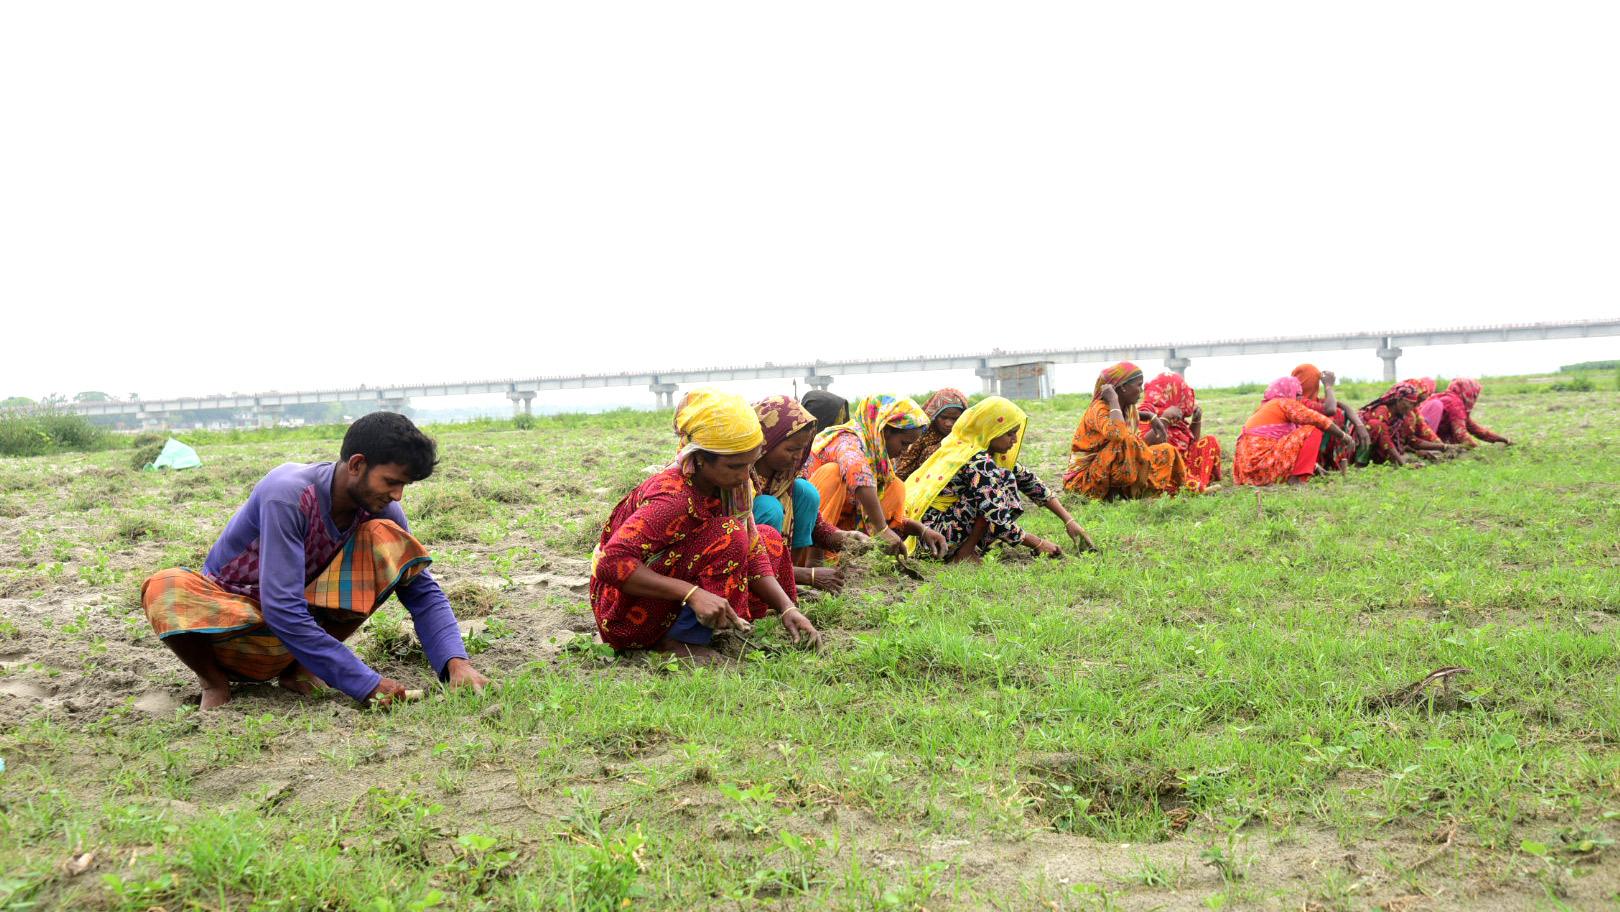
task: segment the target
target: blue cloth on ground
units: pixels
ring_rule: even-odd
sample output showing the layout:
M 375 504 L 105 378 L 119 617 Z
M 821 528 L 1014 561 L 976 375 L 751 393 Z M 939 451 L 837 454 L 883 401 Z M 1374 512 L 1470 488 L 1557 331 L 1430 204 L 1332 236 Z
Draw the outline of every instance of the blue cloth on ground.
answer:
M 688 606 L 683 606 L 666 635 L 671 639 L 687 644 L 707 646 L 711 644 L 714 634 L 713 630 L 703 625 L 697 618 L 693 609 Z

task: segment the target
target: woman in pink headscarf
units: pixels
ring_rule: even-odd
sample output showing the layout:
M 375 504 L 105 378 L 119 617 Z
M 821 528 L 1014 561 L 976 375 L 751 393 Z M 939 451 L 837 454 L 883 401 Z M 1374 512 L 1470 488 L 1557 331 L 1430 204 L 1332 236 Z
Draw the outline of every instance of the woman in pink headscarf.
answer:
M 1261 405 L 1245 424 L 1237 443 L 1234 458 L 1234 480 L 1237 484 L 1262 486 L 1275 484 L 1285 480 L 1295 483 L 1305 482 L 1316 472 L 1323 434 L 1333 434 L 1347 444 L 1353 442 L 1351 435 L 1327 416 L 1305 405 L 1300 398 L 1304 390 L 1299 380 L 1292 375 L 1275 380 L 1266 391 Z
M 1443 443 L 1468 447 L 1476 446 L 1476 439 L 1492 443 L 1512 444 L 1509 439 L 1477 424 L 1470 415 L 1483 388 L 1478 381 L 1470 378 L 1456 378 L 1450 382 L 1445 392 L 1431 397 L 1420 406 L 1419 411 L 1424 421 L 1430 426 Z

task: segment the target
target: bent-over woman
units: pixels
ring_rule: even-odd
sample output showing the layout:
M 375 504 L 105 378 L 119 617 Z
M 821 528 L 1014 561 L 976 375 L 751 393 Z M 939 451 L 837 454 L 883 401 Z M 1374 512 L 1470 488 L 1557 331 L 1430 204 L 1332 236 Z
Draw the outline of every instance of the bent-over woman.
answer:
M 676 410 L 675 425 L 680 447 L 674 464 L 646 480 L 616 505 L 605 525 L 592 559 L 590 598 L 602 641 L 617 649 L 652 648 L 698 659 L 718 657 L 709 645 L 715 630 L 749 631 L 750 622 L 775 611 L 793 640 L 819 643 L 820 635 L 795 604 L 796 589 L 789 551 L 776 529 L 757 525 L 752 519 L 750 474 L 764 440 L 755 412 L 741 397 L 700 388 L 685 396 Z
M 1420 467 L 1424 464 L 1410 455 L 1415 449 L 1416 434 L 1413 423 L 1408 420 L 1423 398 L 1421 389 L 1414 383 L 1403 381 L 1395 384 L 1381 396 L 1360 409 L 1360 415 L 1369 432 L 1370 444 L 1357 452 L 1357 463 L 1364 466 L 1373 463 Z
M 1094 550 L 1093 542 L 1058 499 L 1032 472 L 1017 463 L 1028 418 L 1018 406 L 1003 397 L 990 396 L 965 411 L 936 452 L 914 473 L 908 484 L 906 513 L 918 516 L 922 524 L 943 536 L 948 561 L 978 562 L 996 541 L 1029 547 L 1038 553 L 1054 557 L 1062 555 L 1060 546 L 1025 531 L 1017 524 L 1024 511 L 1019 494 L 1044 505 L 1065 523 L 1066 531 L 1081 549 Z
M 1176 494 L 1187 486 L 1187 468 L 1181 453 L 1169 442 L 1166 422 L 1156 416 L 1150 420 L 1148 432 L 1142 434 L 1137 404 L 1142 395 L 1144 375 L 1140 368 L 1129 362 L 1121 362 L 1101 372 L 1094 387 L 1094 396 L 1077 429 L 1071 444 L 1071 460 L 1064 478 L 1064 488 L 1097 499 L 1142 498 Z
M 1275 380 L 1264 394 L 1262 403 L 1247 421 L 1237 442 L 1234 461 L 1234 480 L 1237 484 L 1263 486 L 1275 484 L 1285 480 L 1295 483 L 1307 482 L 1317 470 L 1321 437 L 1331 434 L 1342 443 L 1350 443 L 1351 435 L 1326 415 L 1301 402 L 1302 384 L 1293 375 Z
M 753 403 L 763 434 L 762 454 L 753 467 L 752 481 L 754 486 L 753 517 L 757 524 L 775 529 L 786 540 L 794 556 L 796 583 L 834 592 L 842 590 L 843 576 L 837 568 L 808 566 L 807 561 L 812 549 L 835 553 L 867 538 L 862 532 L 839 530 L 820 516 L 820 493 L 808 480 L 799 476 L 808 461 L 816 423 L 815 417 L 796 400 L 788 396 L 773 396 Z
M 1419 393 L 1417 404 L 1405 417 L 1408 448 L 1427 458 L 1432 459 L 1458 454 L 1463 448 L 1459 445 L 1447 445 L 1425 419 L 1421 412 L 1423 406 L 1436 396 L 1437 384 L 1433 377 L 1421 377 L 1402 381 L 1416 387 Z
M 840 530 L 855 530 L 859 518 L 866 523 L 866 532 L 896 554 L 905 554 L 904 536 L 916 535 L 928 550 L 941 554 L 943 539 L 905 514 L 905 483 L 893 474 L 893 460 L 920 436 L 927 419 L 913 399 L 881 395 L 860 399 L 853 408 L 851 420 L 820 432 L 812 445 L 811 457 L 803 473 L 821 495 L 820 515 Z
M 895 467 L 895 473 L 901 480 L 907 480 L 939 447 L 951 430 L 956 421 L 968 407 L 968 397 L 960 391 L 952 388 L 945 388 L 934 393 L 922 407 L 930 423 L 918 440 L 911 444 L 898 460 Z
M 1163 373 L 1144 386 L 1140 407 L 1141 414 L 1161 418 L 1166 426 L 1168 441 L 1182 454 L 1186 467 L 1188 488 L 1202 492 L 1221 481 L 1222 451 L 1219 441 L 1212 435 L 1202 435 L 1202 409 L 1197 403 L 1195 391 L 1179 374 Z M 1143 424 L 1138 428 L 1144 436 L 1152 431 L 1150 424 Z
M 1456 378 L 1451 381 L 1444 392 L 1423 402 L 1419 408 L 1420 415 L 1443 443 L 1472 448 L 1477 445 L 1475 440 L 1511 445 L 1511 440 L 1476 423 L 1472 416 L 1472 411 L 1482 391 L 1481 383 L 1471 378 Z

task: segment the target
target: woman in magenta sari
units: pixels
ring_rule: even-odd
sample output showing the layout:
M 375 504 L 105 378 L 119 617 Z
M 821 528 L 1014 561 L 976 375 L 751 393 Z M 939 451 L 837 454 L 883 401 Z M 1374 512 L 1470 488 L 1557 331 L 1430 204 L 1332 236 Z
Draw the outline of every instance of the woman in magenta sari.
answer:
M 1419 408 L 1420 415 L 1443 443 L 1468 447 L 1476 446 L 1476 440 L 1511 445 L 1511 440 L 1475 423 L 1471 413 L 1483 388 L 1478 381 L 1470 378 L 1456 378 L 1450 382 L 1445 392 L 1424 401 Z

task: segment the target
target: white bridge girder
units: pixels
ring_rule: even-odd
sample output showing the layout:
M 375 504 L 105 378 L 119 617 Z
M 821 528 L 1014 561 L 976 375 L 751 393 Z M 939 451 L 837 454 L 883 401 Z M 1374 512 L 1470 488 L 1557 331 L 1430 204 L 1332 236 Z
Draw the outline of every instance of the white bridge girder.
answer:
M 1160 344 L 939 355 L 880 360 L 823 361 L 480 381 L 180 398 L 176 399 L 72 403 L 66 407 L 86 416 L 159 415 L 208 409 L 264 409 L 292 405 L 364 400 L 393 403 L 411 399 L 451 396 L 627 387 L 649 388 L 655 384 L 689 385 L 706 383 L 768 379 L 824 379 L 844 375 L 988 369 L 1032 362 L 1065 363 L 1131 361 L 1161 363 L 1173 358 L 1182 364 L 1202 358 L 1356 349 L 1392 351 L 1428 346 L 1538 341 L 1620 335 L 1620 319 L 1391 332 L 1376 332 L 1210 341 L 1190 344 Z

